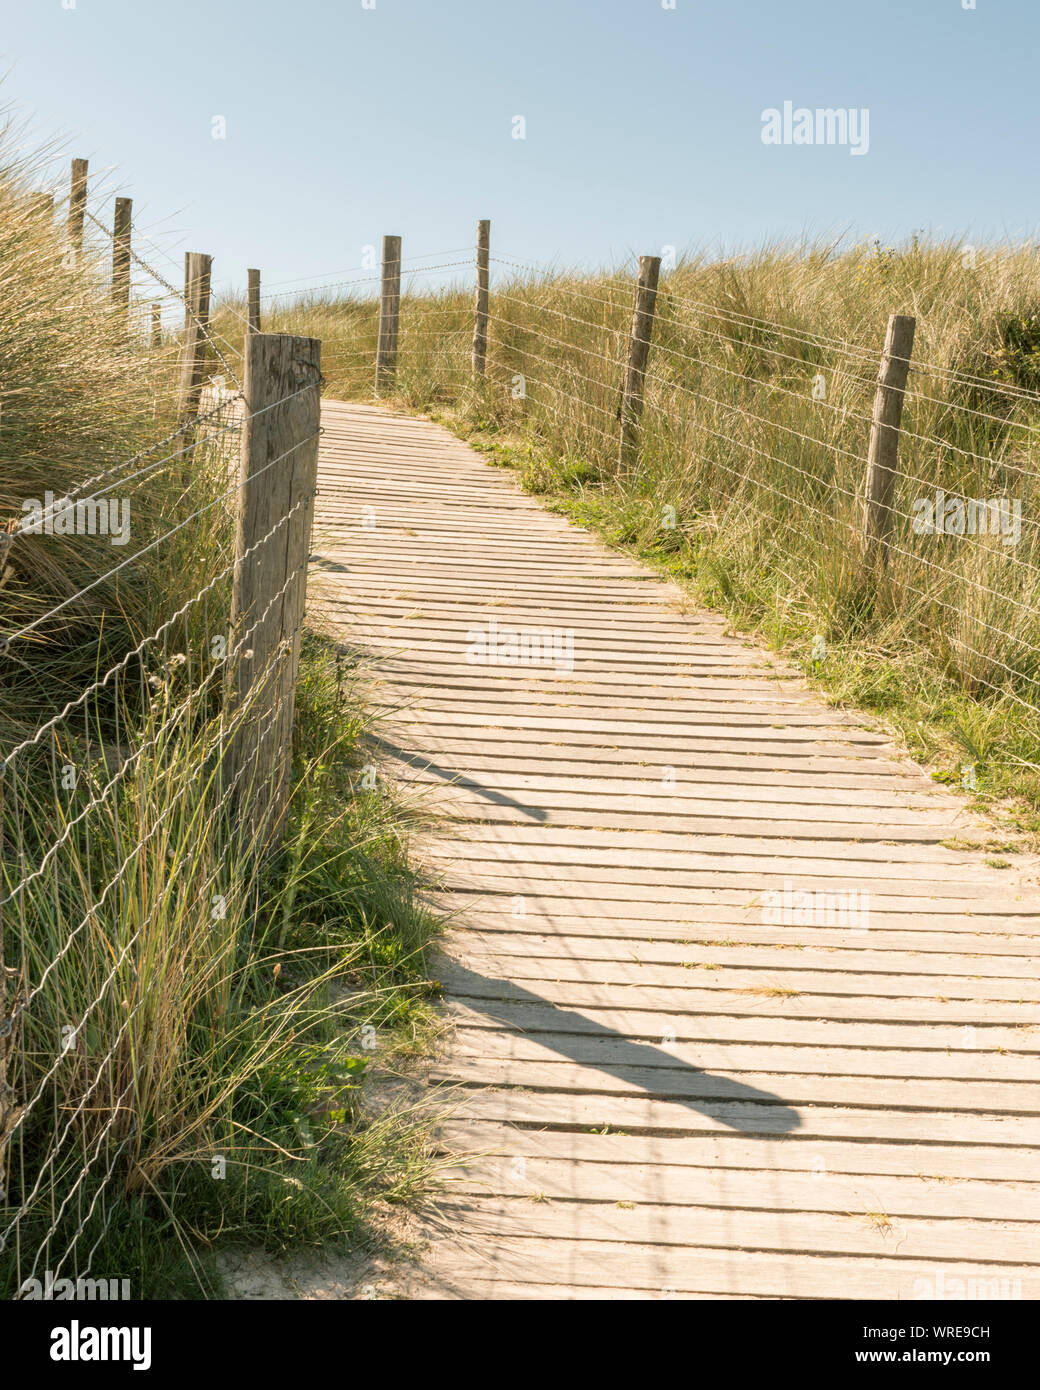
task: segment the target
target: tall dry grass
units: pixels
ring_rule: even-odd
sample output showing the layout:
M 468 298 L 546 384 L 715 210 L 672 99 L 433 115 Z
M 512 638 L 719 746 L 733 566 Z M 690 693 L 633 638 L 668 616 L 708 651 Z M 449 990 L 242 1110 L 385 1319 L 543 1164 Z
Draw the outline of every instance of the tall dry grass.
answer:
M 428 1167 L 422 1123 L 404 1107 L 373 1122 L 358 1106 L 368 1027 L 394 1049 L 426 1035 L 424 947 L 436 924 L 418 904 L 407 859 L 407 817 L 390 792 L 358 786 L 364 721 L 361 688 L 342 676 L 343 655 L 312 635 L 306 642 L 299 693 L 292 797 L 285 838 L 274 855 L 245 840 L 222 759 L 234 728 L 212 639 L 228 634 L 237 441 L 224 416 L 209 423 L 188 457 L 174 417 L 178 343 L 151 348 L 136 308 L 129 325 L 110 304 L 107 247 L 97 238 L 71 258 L 60 223 L 35 198 L 36 166 L 0 156 L 0 523 L 23 520 L 25 501 L 63 495 L 113 496 L 130 503 L 129 543 L 115 547 L 108 536 L 16 534 L 4 555 L 0 633 L 9 639 L 0 658 L 0 902 L 3 1048 L 6 1065 L 0 1109 L 11 1133 L 0 1134 L 0 1297 L 43 1275 L 129 1277 L 134 1297 L 213 1295 L 220 1285 L 207 1253 L 219 1238 L 281 1243 L 349 1238 L 364 1228 L 373 1199 L 410 1197 Z

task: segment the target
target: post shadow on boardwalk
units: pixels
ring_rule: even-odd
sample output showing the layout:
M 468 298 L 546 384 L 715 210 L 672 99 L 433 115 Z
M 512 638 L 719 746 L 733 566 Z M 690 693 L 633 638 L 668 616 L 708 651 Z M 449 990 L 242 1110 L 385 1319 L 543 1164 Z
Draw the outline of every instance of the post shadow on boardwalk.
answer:
M 436 763 L 426 756 L 407 752 L 386 738 L 370 733 L 366 739 L 369 744 L 396 761 L 431 774 L 443 780 L 447 785 L 474 792 L 490 803 L 516 809 L 533 821 L 541 823 L 547 820 L 547 812 L 540 807 L 526 805 L 502 792 L 491 789 L 472 776 L 459 773 Z
M 634 1041 L 576 1011 L 561 1007 L 510 980 L 492 979 L 451 961 L 452 997 L 464 998 L 469 1005 L 518 1032 L 510 1010 L 515 1004 L 538 1005 L 542 1011 L 537 1040 L 557 1051 L 562 1058 L 631 1085 L 633 1069 L 655 1070 L 663 1084 L 657 1087 L 651 1078 L 641 1091 L 643 1098 L 665 1101 L 700 1112 L 732 1130 L 751 1136 L 769 1137 L 789 1133 L 801 1125 L 796 1111 L 777 1094 L 679 1062 L 663 1049 L 648 1043 Z M 477 779 L 442 766 L 425 755 L 409 752 L 385 737 L 369 733 L 368 743 L 390 758 L 433 775 L 451 785 L 470 790 L 494 804 L 515 808 L 536 823 L 547 819 L 545 810 L 537 806 L 529 806 L 483 784 Z M 609 1040 L 615 1053 L 611 1060 L 589 1060 L 578 1045 L 591 1039 Z M 487 985 L 495 986 L 500 998 L 488 996 Z M 639 1089 L 624 1094 L 639 1097 Z
M 780 1096 L 736 1080 L 677 1062 L 675 1057 L 653 1044 L 634 1041 L 578 1012 L 556 1004 L 510 980 L 486 976 L 454 961 L 450 962 L 450 995 L 503 1024 L 519 1036 L 527 1036 L 559 1053 L 560 1057 L 631 1085 L 631 1069 L 655 1069 L 662 1083 L 659 1088 L 652 1079 L 639 1090 L 623 1092 L 626 1096 L 664 1101 L 700 1112 L 731 1129 L 751 1137 L 770 1138 L 800 1128 L 798 1113 Z M 589 1061 L 579 1044 L 590 1039 L 610 1040 L 614 1053 L 610 1060 Z M 537 1032 L 529 1032 L 516 1022 L 515 1005 L 538 1005 L 540 1013 Z M 498 997 L 488 997 L 489 985 Z M 611 1092 L 584 1092 L 593 1096 Z
M 385 737 L 369 732 L 365 741 L 372 747 L 397 762 L 433 775 L 448 785 L 473 792 L 492 804 L 517 810 L 532 822 L 543 823 L 549 818 L 543 808 L 526 804 L 502 792 L 488 787 L 478 779 L 437 763 L 425 755 L 407 751 Z M 376 655 L 359 648 L 337 644 L 337 652 L 357 665 L 360 657 L 371 661 Z M 327 561 L 328 568 L 346 568 Z

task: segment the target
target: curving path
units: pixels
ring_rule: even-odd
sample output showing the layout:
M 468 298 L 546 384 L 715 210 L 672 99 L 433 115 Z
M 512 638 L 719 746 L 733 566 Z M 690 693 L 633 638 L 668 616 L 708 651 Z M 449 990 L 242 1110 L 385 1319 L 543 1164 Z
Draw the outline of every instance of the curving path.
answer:
M 326 401 L 311 595 L 349 642 L 379 659 L 375 699 L 390 708 L 378 755 L 393 774 L 431 789 L 451 817 L 425 847 L 442 902 L 457 912 L 440 972 L 455 1032 L 430 1084 L 465 1087 L 441 1140 L 464 1154 L 422 1267 L 401 1288 L 424 1297 L 1036 1298 L 1040 1293 L 1040 1040 L 1037 861 L 1018 855 L 1003 869 L 971 846 L 991 834 L 864 722 L 835 711 L 756 643 L 733 635 L 719 617 L 689 607 L 678 590 L 549 511 L 438 425 L 373 407 Z

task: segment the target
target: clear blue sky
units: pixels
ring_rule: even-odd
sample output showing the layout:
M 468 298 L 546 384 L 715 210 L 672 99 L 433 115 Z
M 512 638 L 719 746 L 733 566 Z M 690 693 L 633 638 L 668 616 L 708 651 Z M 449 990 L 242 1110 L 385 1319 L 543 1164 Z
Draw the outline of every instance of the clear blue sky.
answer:
M 492 218 L 493 251 L 532 261 L 597 264 L 668 246 L 734 247 L 808 232 L 899 239 L 918 227 L 979 242 L 989 236 L 1026 237 L 1040 224 L 1036 63 L 1040 44 L 1039 0 L 924 0 L 675 0 L 674 10 L 652 0 L 376 0 L 373 9 L 351 0 L 4 0 L 1 39 L 7 101 L 31 117 L 38 137 L 60 136 L 67 154 L 87 155 L 93 169 L 112 168 L 106 188 L 133 196 L 136 217 L 179 262 L 185 249 L 211 252 L 217 284 L 243 283 L 245 266 L 260 266 L 265 285 L 354 267 L 385 231 L 403 235 L 405 256 L 471 245 L 478 217 Z M 801 107 L 869 108 L 869 150 L 861 157 L 842 146 L 763 144 L 762 111 L 787 101 Z M 226 140 L 212 139 L 213 117 L 226 118 Z M 516 115 L 526 118 L 526 140 L 511 138 Z

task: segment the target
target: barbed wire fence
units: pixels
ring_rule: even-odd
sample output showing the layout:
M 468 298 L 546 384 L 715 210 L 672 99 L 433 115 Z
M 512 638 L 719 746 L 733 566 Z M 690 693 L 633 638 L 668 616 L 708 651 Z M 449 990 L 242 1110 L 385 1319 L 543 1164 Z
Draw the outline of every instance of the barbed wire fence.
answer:
M 206 580 L 79 691 L 0 750 L 0 1267 L 3 1287 L 19 1298 L 36 1282 L 85 1279 L 125 1190 L 141 1190 L 154 1180 L 142 1134 L 142 1114 L 163 1129 L 155 1112 L 171 1021 L 168 993 L 177 980 L 188 990 L 191 964 L 230 976 L 224 954 L 257 913 L 260 869 L 283 831 L 289 794 L 290 748 L 316 484 L 321 380 L 319 341 L 294 335 L 249 333 L 234 369 L 230 344 L 219 344 L 197 302 L 162 279 L 168 302 L 185 304 L 187 329 L 175 352 L 192 367 L 187 389 L 182 375 L 178 424 L 150 446 L 94 473 L 44 509 L 0 529 L 0 571 L 17 584 L 32 572 L 25 559 L 48 533 L 82 536 L 84 545 L 103 546 L 110 519 L 129 489 L 190 471 L 179 509 L 138 539 L 89 581 L 0 635 L 0 662 L 10 684 L 30 675 L 68 623 L 82 623 L 88 597 L 118 610 L 120 586 L 146 565 L 175 568 L 201 549 Z M 83 221 L 97 222 L 87 207 L 85 161 L 75 161 L 70 202 L 70 248 L 81 251 Z M 200 337 L 237 388 L 215 390 L 196 367 Z M 122 208 L 112 237 L 125 255 L 130 210 Z

